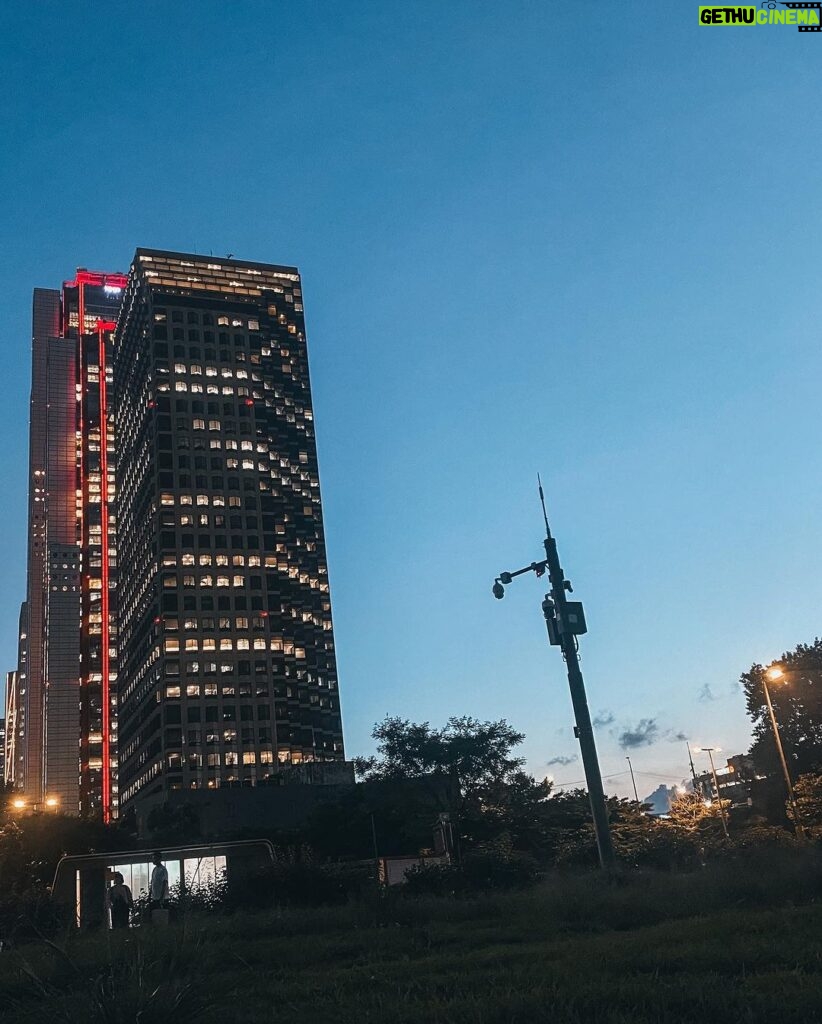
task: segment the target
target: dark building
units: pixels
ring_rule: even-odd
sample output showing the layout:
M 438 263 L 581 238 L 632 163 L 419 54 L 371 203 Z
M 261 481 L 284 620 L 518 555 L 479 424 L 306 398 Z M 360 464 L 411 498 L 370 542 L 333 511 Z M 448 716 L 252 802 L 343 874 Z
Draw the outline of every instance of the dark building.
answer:
M 278 764 L 343 760 L 344 754 L 300 279 L 294 268 L 138 248 L 130 273 L 115 338 L 118 457 L 118 561 L 124 567 L 120 588 L 119 783 L 124 807 L 136 796 L 233 785 L 252 786 L 274 774 Z
M 116 732 L 113 719 L 116 695 L 115 591 L 114 438 L 107 384 L 111 373 L 111 337 L 125 282 L 123 275 L 80 270 L 59 289 L 35 289 L 33 311 L 32 382 L 30 409 L 29 508 L 27 595 L 21 611 L 18 665 L 6 703 L 14 712 L 14 753 L 7 769 L 9 780 L 34 805 L 58 806 L 67 813 L 99 814 L 107 820 L 116 814 Z

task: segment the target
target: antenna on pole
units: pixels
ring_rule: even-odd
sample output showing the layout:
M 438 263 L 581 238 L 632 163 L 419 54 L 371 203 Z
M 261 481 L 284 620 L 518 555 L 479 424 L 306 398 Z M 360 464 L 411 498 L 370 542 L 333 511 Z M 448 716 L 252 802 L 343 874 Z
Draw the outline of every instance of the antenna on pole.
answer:
M 537 474 L 538 480 L 538 491 L 541 504 L 546 532 L 546 537 L 551 537 L 550 529 L 547 517 L 543 488 L 541 482 L 540 473 Z

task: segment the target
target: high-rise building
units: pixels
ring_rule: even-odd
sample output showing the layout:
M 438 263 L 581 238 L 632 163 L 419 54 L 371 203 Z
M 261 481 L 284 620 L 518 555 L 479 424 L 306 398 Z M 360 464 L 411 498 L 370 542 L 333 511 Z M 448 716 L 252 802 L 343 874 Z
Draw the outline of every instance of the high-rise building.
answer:
M 180 789 L 259 784 L 272 775 L 278 764 L 343 759 L 343 742 L 300 278 L 295 268 L 138 248 L 131 268 L 115 337 L 114 384 L 117 397 L 119 616 L 119 781 L 124 808 L 137 796 Z
M 0 717 L 0 778 L 5 779 L 5 770 L 7 745 L 6 736 L 6 720 Z
M 12 698 L 16 717 L 12 781 L 32 803 L 55 802 L 66 813 L 100 814 L 107 820 L 116 813 L 116 732 L 114 719 L 116 671 L 114 463 L 113 412 L 109 398 L 112 335 L 126 279 L 123 275 L 81 270 L 60 289 L 34 289 L 29 471 L 29 521 L 27 595 L 21 615 L 19 659 Z
M 15 670 L 6 673 L 5 711 L 6 727 L 4 782 L 8 785 L 17 785 L 21 787 L 25 768 L 25 702 L 27 690 L 27 648 L 28 608 L 25 601 L 21 606 L 19 619 L 17 665 Z

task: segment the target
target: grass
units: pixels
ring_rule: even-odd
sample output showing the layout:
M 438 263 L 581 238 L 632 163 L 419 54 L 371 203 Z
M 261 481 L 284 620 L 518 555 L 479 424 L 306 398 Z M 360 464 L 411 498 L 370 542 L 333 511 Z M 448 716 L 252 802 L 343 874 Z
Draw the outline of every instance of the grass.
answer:
M 33 944 L 0 957 L 0 1016 L 5 1024 L 187 1024 L 250 1024 L 294 1019 L 341 1024 L 578 1024 L 633 1024 L 701 1021 L 808 1024 L 822 1019 L 822 863 L 818 855 L 804 852 L 713 868 L 696 874 L 632 874 L 613 884 L 595 875 L 555 875 L 533 890 L 467 900 L 405 899 L 397 892 L 336 907 L 192 917 L 167 930 L 136 930 L 124 935 L 69 935 L 64 942 Z

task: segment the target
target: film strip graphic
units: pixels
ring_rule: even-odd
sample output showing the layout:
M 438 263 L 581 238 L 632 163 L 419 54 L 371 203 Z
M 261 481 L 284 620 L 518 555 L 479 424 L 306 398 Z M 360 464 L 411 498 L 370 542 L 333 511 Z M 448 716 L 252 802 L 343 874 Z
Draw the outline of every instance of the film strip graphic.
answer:
M 820 12 L 820 22 L 822 23 L 822 0 L 816 0 L 816 2 L 788 2 L 788 0 L 782 0 L 778 3 L 773 0 L 767 0 L 761 4 L 761 8 L 774 9 L 781 7 L 788 8 L 794 10 L 803 10 L 814 9 Z M 797 27 L 799 32 L 818 32 L 822 31 L 822 24 L 819 25 L 798 25 Z

